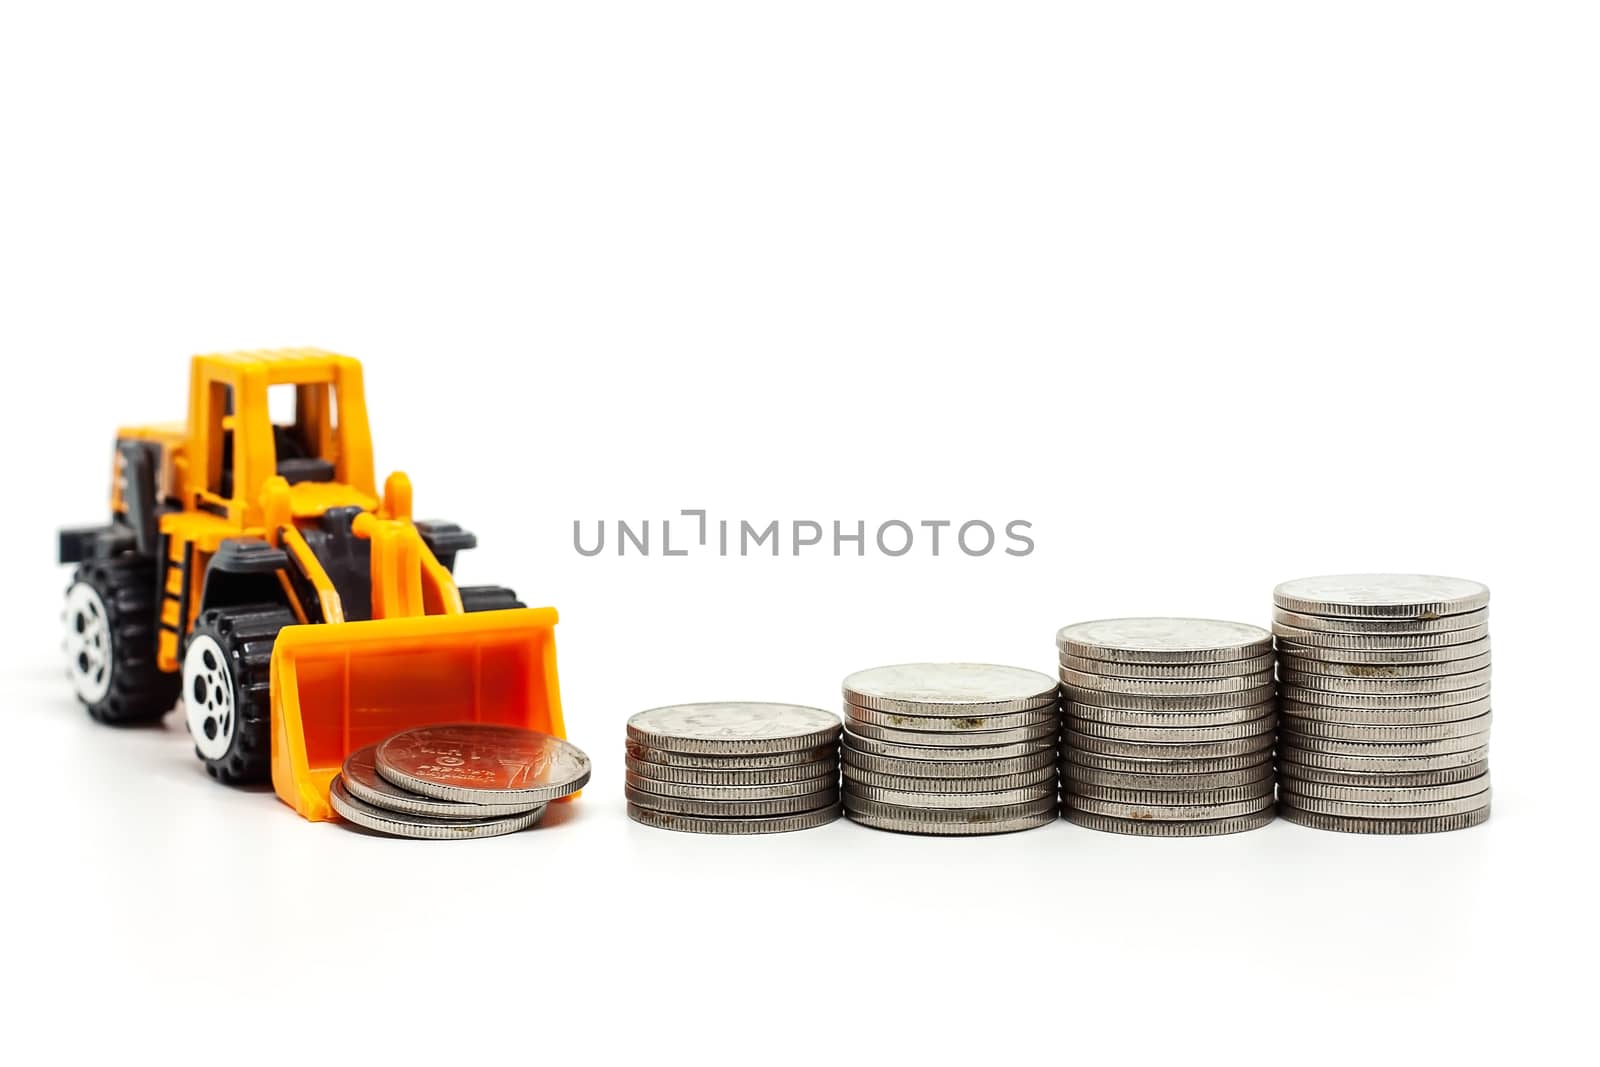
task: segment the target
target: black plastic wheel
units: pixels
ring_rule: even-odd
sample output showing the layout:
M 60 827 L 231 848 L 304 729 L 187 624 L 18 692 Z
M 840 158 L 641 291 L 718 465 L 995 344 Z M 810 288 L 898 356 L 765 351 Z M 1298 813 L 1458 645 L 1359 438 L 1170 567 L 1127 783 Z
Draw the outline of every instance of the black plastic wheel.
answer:
M 85 562 L 78 566 L 67 592 L 64 615 L 66 647 L 74 690 L 92 718 L 105 724 L 119 725 L 156 721 L 172 708 L 178 696 L 179 676 L 159 670 L 156 660 L 158 621 L 156 601 L 156 567 L 153 561 L 131 556 Z
M 231 786 L 266 782 L 270 775 L 270 659 L 279 630 L 298 621 L 290 611 L 278 605 L 262 604 L 204 611 L 197 620 L 186 643 L 181 685 L 186 718 L 198 756 L 215 779 Z
M 470 613 L 526 607 L 510 588 L 495 586 L 461 586 L 459 590 L 462 600 L 464 610 Z

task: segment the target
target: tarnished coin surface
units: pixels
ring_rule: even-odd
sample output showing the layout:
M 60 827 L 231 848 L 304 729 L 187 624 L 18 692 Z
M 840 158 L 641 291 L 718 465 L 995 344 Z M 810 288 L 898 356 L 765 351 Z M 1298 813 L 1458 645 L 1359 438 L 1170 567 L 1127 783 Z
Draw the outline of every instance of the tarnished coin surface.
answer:
M 1466 813 L 1440 817 L 1406 819 L 1402 818 L 1386 819 L 1354 818 L 1328 815 L 1280 804 L 1277 812 L 1285 821 L 1320 830 L 1351 833 L 1385 835 L 1422 834 L 1455 831 L 1480 825 L 1488 820 L 1491 810 L 1490 804 Z
M 971 663 L 912 663 L 878 667 L 853 673 L 845 678 L 842 687 L 847 702 L 861 708 L 926 716 L 945 714 L 962 717 L 1026 711 L 1048 706 L 1059 698 L 1056 680 L 1038 671 L 1011 666 Z
M 837 741 L 843 726 L 837 715 L 819 708 L 791 704 L 741 701 L 683 704 L 656 708 L 634 714 L 627 722 L 628 741 L 654 749 L 690 753 L 721 755 L 772 754 L 817 748 Z
M 404 789 L 438 799 L 487 804 L 536 804 L 577 793 L 590 778 L 591 764 L 587 755 L 574 744 L 540 732 L 513 727 L 478 723 L 463 723 L 418 728 L 401 732 L 378 744 L 375 756 L 379 774 Z
M 747 818 L 721 817 L 701 817 L 653 810 L 630 803 L 626 806 L 629 819 L 649 827 L 684 832 L 719 835 L 744 835 L 789 832 L 813 828 L 836 820 L 843 811 L 838 804 L 812 811 L 787 815 Z
M 929 716 L 897 712 L 883 712 L 847 704 L 844 708 L 846 718 L 850 724 L 863 723 L 870 726 L 915 731 L 979 733 L 1001 730 L 1025 729 L 1055 723 L 1059 714 L 1058 705 L 1054 703 L 1038 709 L 1019 712 L 997 713 L 980 713 L 964 716 L 942 714 Z
M 420 839 L 458 839 L 492 837 L 521 831 L 537 823 L 547 808 L 543 803 L 519 814 L 472 819 L 435 817 L 389 810 L 366 803 L 351 794 L 340 777 L 335 777 L 330 786 L 329 800 L 334 811 L 343 819 L 355 825 L 390 836 Z
M 538 805 L 525 803 L 466 803 L 437 799 L 400 788 L 378 773 L 375 744 L 357 750 L 345 759 L 340 776 L 346 791 L 357 800 L 387 811 L 449 819 L 482 819 L 523 814 Z
M 1486 666 L 1481 669 L 1422 677 L 1354 677 L 1302 672 L 1291 667 L 1280 668 L 1279 681 L 1283 686 L 1322 692 L 1351 695 L 1398 695 L 1414 693 L 1433 693 L 1459 691 L 1490 683 L 1491 677 L 1490 669 Z
M 641 761 L 676 768 L 726 771 L 739 769 L 751 771 L 781 769 L 838 759 L 839 747 L 837 741 L 817 747 L 777 753 L 721 754 L 687 753 L 655 748 L 629 740 L 626 745 L 627 757 Z
M 1116 726 L 1145 727 L 1172 727 L 1188 729 L 1241 724 L 1272 714 L 1276 708 L 1276 701 L 1270 700 L 1257 704 L 1207 711 L 1180 711 L 1118 708 L 1105 708 L 1077 701 L 1068 702 L 1064 721 L 1079 722 L 1094 722 Z
M 1271 649 L 1271 635 L 1258 626 L 1221 620 L 1165 617 L 1137 617 L 1089 621 L 1063 627 L 1057 634 L 1058 649 L 1070 655 L 1097 660 L 1142 663 L 1230 661 L 1258 657 Z
M 1273 599 L 1277 605 L 1292 611 L 1324 616 L 1375 617 L 1423 619 L 1472 611 L 1487 606 L 1490 596 L 1488 587 L 1476 581 L 1442 576 L 1411 574 L 1348 574 L 1309 577 L 1283 582 L 1274 589 Z
M 1163 821 L 1143 819 L 1127 819 L 1071 808 L 1063 808 L 1063 816 L 1072 824 L 1090 829 L 1136 836 L 1167 837 L 1198 837 L 1226 835 L 1257 829 L 1273 821 L 1275 808 L 1269 807 L 1244 816 L 1212 820 Z

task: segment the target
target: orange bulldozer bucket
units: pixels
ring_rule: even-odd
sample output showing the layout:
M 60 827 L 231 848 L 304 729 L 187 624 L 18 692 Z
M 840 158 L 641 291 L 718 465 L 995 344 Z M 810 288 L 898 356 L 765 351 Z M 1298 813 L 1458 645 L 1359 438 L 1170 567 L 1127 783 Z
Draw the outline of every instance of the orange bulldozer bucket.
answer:
M 442 723 L 477 722 L 519 726 L 565 738 L 559 693 L 554 638 L 557 610 L 548 607 L 291 626 L 279 632 L 271 663 L 272 780 L 277 795 L 308 820 L 323 821 L 334 817 L 328 798 L 330 784 L 351 751 L 379 742 L 399 730 Z

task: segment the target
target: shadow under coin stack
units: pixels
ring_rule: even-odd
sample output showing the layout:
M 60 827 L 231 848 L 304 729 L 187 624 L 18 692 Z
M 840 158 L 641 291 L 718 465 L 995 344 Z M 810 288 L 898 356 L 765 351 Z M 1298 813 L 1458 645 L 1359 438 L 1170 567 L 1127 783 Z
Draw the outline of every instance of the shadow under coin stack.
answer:
M 1282 717 L 1278 753 L 1280 815 L 1289 821 L 1319 829 L 1370 834 L 1409 834 L 1447 831 L 1476 826 L 1489 818 L 1491 794 L 1487 760 L 1490 720 L 1489 588 L 1470 580 L 1422 575 L 1365 574 L 1306 578 L 1280 584 L 1274 591 L 1274 633 L 1277 645 Z
M 1271 635 L 1260 627 L 1225 621 L 1178 618 L 1128 618 L 1079 623 L 1057 633 L 1061 677 L 1067 698 L 1064 710 L 1062 807 L 1068 821 L 1094 829 L 1143 836 L 1190 837 L 1226 834 L 1260 828 L 1273 819 L 1273 773 L 1271 753 L 1275 723 Z
M 900 832 L 951 836 L 991 834 L 1030 829 L 1056 821 L 1056 751 L 1059 728 L 1059 688 L 1050 676 L 1024 668 L 968 663 L 927 663 L 881 667 L 854 673 L 843 681 L 847 725 L 843 737 L 844 808 L 849 818 L 863 825 Z
M 812 707 L 762 702 L 721 702 L 669 706 L 637 713 L 627 722 L 626 791 L 630 819 L 655 828 L 714 834 L 760 834 L 809 829 L 835 820 L 839 814 L 839 739 L 842 724 L 836 714 Z

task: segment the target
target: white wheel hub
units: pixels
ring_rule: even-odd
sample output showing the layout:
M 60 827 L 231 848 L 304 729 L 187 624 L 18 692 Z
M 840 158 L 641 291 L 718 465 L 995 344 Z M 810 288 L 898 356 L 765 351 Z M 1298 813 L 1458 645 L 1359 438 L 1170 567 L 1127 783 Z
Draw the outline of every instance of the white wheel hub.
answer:
M 211 760 L 221 759 L 229 751 L 237 727 L 232 680 L 225 655 L 215 639 L 205 634 L 196 634 L 190 640 L 183 664 L 183 697 L 188 727 L 200 755 Z
M 77 696 L 86 704 L 96 704 L 106 697 L 112 682 L 111 633 L 106 607 L 99 593 L 89 583 L 77 582 L 68 589 L 64 614 L 65 632 L 64 644 L 70 676 Z

